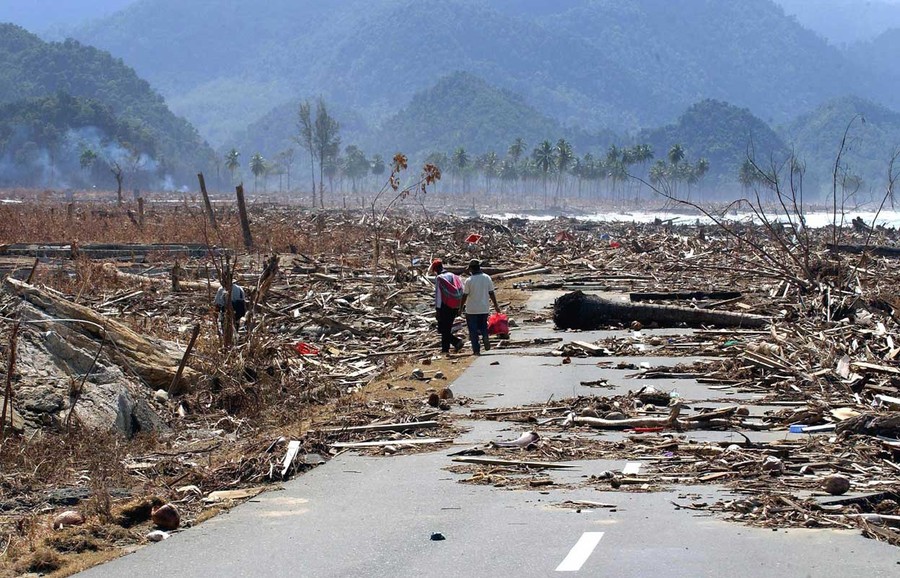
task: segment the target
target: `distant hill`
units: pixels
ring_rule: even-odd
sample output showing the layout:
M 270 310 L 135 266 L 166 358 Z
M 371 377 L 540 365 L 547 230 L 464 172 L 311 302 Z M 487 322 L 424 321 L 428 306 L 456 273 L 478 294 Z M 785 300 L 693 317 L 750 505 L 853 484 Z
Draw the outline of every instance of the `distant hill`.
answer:
M 775 0 L 785 8 L 786 13 L 796 17 L 800 24 L 818 33 L 835 45 L 851 45 L 858 42 L 870 41 L 890 28 L 900 27 L 900 3 L 895 0 Z
M 188 122 L 175 116 L 166 106 L 163 98 L 121 61 L 100 50 L 70 40 L 62 43 L 47 43 L 16 25 L 0 25 L 0 105 L 61 94 L 98 103 L 107 109 L 114 119 L 112 127 L 129 127 L 127 137 L 132 143 L 144 147 L 140 152 L 152 155 L 154 164 L 175 179 L 186 183 L 196 172 L 208 166 L 214 153 Z M 121 139 L 121 134 L 104 134 L 101 139 Z
M 886 79 L 886 83 L 900 87 L 900 71 L 897 66 L 897 58 L 900 53 L 900 24 L 898 27 L 887 30 L 871 40 L 854 44 L 846 49 L 847 55 L 856 65 L 873 77 L 882 79 Z M 894 102 L 900 101 L 895 97 Z
M 415 94 L 410 103 L 387 121 L 380 132 L 376 141 L 391 145 L 394 149 L 407 152 L 410 156 L 421 158 L 433 151 L 449 152 L 460 146 L 474 154 L 494 151 L 502 156 L 510 144 L 517 138 L 523 138 L 530 146 L 544 140 L 555 141 L 563 136 L 580 146 L 590 146 L 599 140 L 577 129 L 563 127 L 559 122 L 544 115 L 531 106 L 520 96 L 506 90 L 500 89 L 471 74 L 459 72 L 440 79 L 433 87 Z
M 137 0 L 3 0 L 0 4 L 0 22 L 14 23 L 27 29 L 41 33 L 55 27 L 66 25 L 71 28 L 74 24 L 78 24 L 108 15 L 135 2 Z
M 861 195 L 866 198 L 868 194 L 873 192 L 879 195 L 886 183 L 888 166 L 892 154 L 900 149 L 900 114 L 877 104 L 858 98 L 848 97 L 831 101 L 798 118 L 781 131 L 786 141 L 795 148 L 797 154 L 806 166 L 806 189 L 824 198 L 831 193 L 833 167 L 845 130 L 848 135 L 847 145 L 842 161 L 850 173 L 862 178 Z
M 650 144 L 657 153 L 656 158 L 663 158 L 670 147 L 675 144 L 682 145 L 689 160 L 694 161 L 705 157 L 710 163 L 710 176 L 722 183 L 736 183 L 739 169 L 749 154 L 764 162 L 774 157 L 779 158 L 785 157 L 788 151 L 784 142 L 769 126 L 746 109 L 716 100 L 705 100 L 688 108 L 674 124 L 641 133 L 638 140 Z
M 521 96 L 541 114 L 565 126 L 623 131 L 670 122 L 687 106 L 704 98 L 716 98 L 746 107 L 768 122 L 785 122 L 827 100 L 853 91 L 874 98 L 893 93 L 867 78 L 836 49 L 800 25 L 771 0 L 710 0 L 674 3 L 669 0 L 568 0 L 562 2 L 467 0 L 268 0 L 263 6 L 244 0 L 141 0 L 120 13 L 75 31 L 74 36 L 120 56 L 163 92 L 173 110 L 187 117 L 218 145 L 271 110 L 274 104 L 295 101 L 303 95 L 322 95 L 333 105 L 357 111 L 373 127 L 396 114 L 413 96 L 454 71 L 466 71 Z

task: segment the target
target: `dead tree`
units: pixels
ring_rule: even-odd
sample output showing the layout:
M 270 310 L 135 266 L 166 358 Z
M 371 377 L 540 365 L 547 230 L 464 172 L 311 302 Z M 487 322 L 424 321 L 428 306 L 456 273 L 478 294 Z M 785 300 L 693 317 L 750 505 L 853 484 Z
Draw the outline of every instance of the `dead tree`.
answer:
M 576 291 L 557 298 L 554 307 L 554 323 L 561 329 L 595 330 L 616 323 L 629 323 L 637 321 L 645 325 L 656 324 L 663 327 L 671 327 L 684 325 L 692 327 L 707 326 L 760 328 L 770 323 L 768 318 L 754 315 L 697 309 L 687 307 L 621 303 L 586 294 L 580 291 Z

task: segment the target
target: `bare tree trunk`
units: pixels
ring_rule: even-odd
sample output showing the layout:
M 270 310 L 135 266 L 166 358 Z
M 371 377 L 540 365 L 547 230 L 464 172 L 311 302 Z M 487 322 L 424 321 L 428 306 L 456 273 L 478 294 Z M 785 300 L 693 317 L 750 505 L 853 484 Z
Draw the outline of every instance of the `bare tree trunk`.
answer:
M 217 230 L 217 224 L 215 216 L 207 190 L 204 176 L 202 172 L 197 175 L 204 203 L 210 223 L 214 230 Z
M 249 218 L 247 212 L 244 195 L 243 185 L 241 184 L 236 187 L 236 191 L 239 214 L 243 236 L 244 246 L 248 251 L 252 248 L 253 244 L 250 227 Z

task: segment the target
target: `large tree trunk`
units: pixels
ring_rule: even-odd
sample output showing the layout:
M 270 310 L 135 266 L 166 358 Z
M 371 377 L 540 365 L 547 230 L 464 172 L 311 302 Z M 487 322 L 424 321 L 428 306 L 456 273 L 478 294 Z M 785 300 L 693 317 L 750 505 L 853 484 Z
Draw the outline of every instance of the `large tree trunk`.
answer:
M 684 325 L 693 327 L 714 325 L 724 327 L 764 327 L 770 322 L 769 318 L 745 314 L 714 311 L 684 307 L 620 303 L 575 291 L 558 298 L 554 306 L 554 323 L 562 329 L 596 330 L 615 323 L 630 323 L 636 321 L 646 325 L 655 324 L 662 327 L 672 327 Z
M 105 317 L 89 308 L 51 294 L 36 287 L 9 277 L 5 281 L 7 287 L 45 314 L 52 318 L 85 321 L 89 323 L 64 323 L 69 329 L 97 342 L 107 337 L 113 345 L 106 350 L 117 365 L 131 370 L 154 389 L 168 389 L 176 374 L 183 353 L 173 343 L 144 337 L 121 323 Z M 198 374 L 187 367 L 181 377 L 183 383 L 190 384 L 197 381 Z

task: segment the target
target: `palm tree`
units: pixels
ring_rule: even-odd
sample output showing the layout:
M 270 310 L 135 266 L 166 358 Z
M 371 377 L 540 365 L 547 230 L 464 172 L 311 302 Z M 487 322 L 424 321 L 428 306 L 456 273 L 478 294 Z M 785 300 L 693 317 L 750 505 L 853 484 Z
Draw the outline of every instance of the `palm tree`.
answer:
M 515 161 L 511 158 L 502 161 L 498 171 L 498 175 L 501 181 L 501 191 L 505 188 L 502 183 L 514 181 L 518 178 L 518 170 Z
M 532 156 L 536 166 L 542 175 L 544 187 L 544 207 L 547 208 L 547 182 L 550 172 L 554 167 L 556 163 L 556 150 L 549 140 L 545 140 L 533 150 Z
M 251 171 L 254 176 L 254 188 L 255 192 L 258 192 L 258 178 L 265 173 L 267 168 L 266 162 L 264 158 L 260 153 L 256 153 L 250 160 L 250 167 Z
M 710 167 L 709 160 L 701 157 L 697 162 L 694 171 L 696 175 L 697 179 L 699 183 L 698 190 L 698 200 L 702 198 L 702 182 L 705 176 L 708 172 Z
M 676 143 L 672 146 L 668 152 L 668 158 L 671 163 L 676 166 L 685 158 L 685 150 L 681 144 Z
M 462 185 L 462 189 L 466 189 L 466 181 L 465 176 L 468 170 L 470 162 L 470 157 L 463 147 L 459 147 L 452 153 L 451 164 L 451 170 L 456 176 L 461 177 Z
M 231 183 L 233 186 L 235 179 L 235 173 L 240 166 L 240 162 L 239 160 L 240 154 L 234 147 L 225 156 L 225 168 L 231 172 Z
M 490 151 L 481 158 L 481 169 L 484 175 L 486 187 L 486 191 L 489 195 L 491 191 L 493 179 L 498 175 L 499 169 L 499 160 L 498 156 L 494 151 Z
M 555 150 L 556 156 L 555 161 L 555 167 L 558 172 L 557 201 L 560 194 L 564 177 L 566 172 L 570 167 L 575 159 L 574 152 L 570 144 L 562 138 L 558 140 Z
M 518 165 L 520 159 L 525 153 L 527 145 L 522 137 L 518 137 L 510 146 L 508 150 L 508 155 L 513 159 L 514 164 Z

